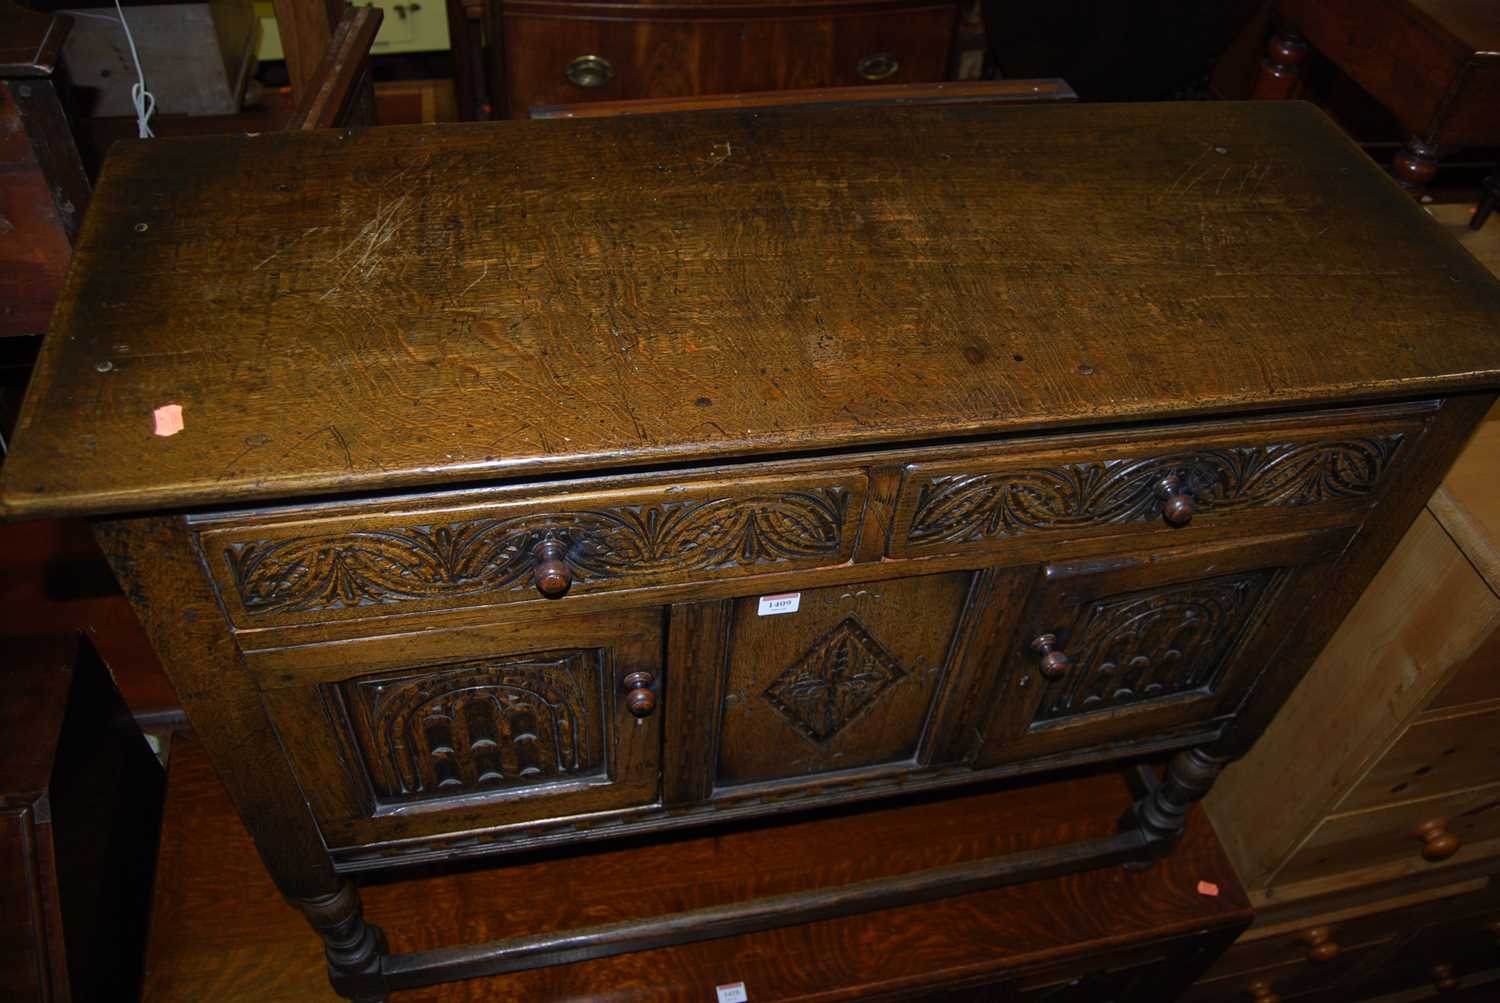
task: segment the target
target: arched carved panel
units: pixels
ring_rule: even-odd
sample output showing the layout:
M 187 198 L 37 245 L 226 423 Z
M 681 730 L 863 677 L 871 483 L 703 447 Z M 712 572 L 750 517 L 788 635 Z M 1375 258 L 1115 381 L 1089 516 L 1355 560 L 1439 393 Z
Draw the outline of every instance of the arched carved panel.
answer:
M 1062 679 L 1049 683 L 1034 718 L 1038 724 L 1192 692 L 1212 692 L 1228 659 L 1265 600 L 1274 595 L 1286 572 L 1269 569 L 1135 592 L 1085 603 L 1071 624 L 1061 625 L 1061 642 L 1073 664 Z
M 376 799 L 382 804 L 495 790 L 602 775 L 605 766 L 601 659 L 595 651 L 469 661 L 440 668 L 350 680 L 338 687 L 352 726 L 353 745 Z

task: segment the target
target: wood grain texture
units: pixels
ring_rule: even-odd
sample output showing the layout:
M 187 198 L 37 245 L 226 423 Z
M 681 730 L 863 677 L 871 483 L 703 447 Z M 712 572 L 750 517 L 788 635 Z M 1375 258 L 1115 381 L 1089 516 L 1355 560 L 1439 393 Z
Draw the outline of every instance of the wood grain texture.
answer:
M 1429 502 L 1429 509 L 1480 573 L 1492 591 L 1500 597 L 1500 492 L 1494 489 L 1500 477 L 1500 407 L 1496 407 L 1478 427 L 1462 455 Z
M 1144 873 L 1113 868 L 921 905 L 740 937 L 394 994 L 392 1003 L 522 1000 L 703 1000 L 717 984 L 744 979 L 753 999 L 824 1001 L 910 998 L 927 991 L 1011 982 L 1037 986 L 1158 957 L 1175 959 L 1157 979 L 1177 978 L 1206 964 L 1189 936 L 1197 931 L 1234 932 L 1250 918 L 1243 894 L 1203 818 L 1197 815 L 1176 854 Z M 996 793 L 976 800 L 939 801 L 672 841 L 669 855 L 656 846 L 628 845 L 579 857 L 539 858 L 512 869 L 438 876 L 365 888 L 366 913 L 390 931 L 393 950 L 407 950 L 620 917 L 647 915 L 762 893 L 820 886 L 1111 832 L 1130 795 L 1119 777 L 1107 776 Z M 203 998 L 264 1003 L 331 999 L 318 950 L 295 911 L 275 896 L 232 809 L 193 742 L 175 748 L 144 1000 Z M 224 880 L 235 882 L 241 904 L 227 921 L 216 903 Z M 1199 879 L 1220 884 L 1217 898 L 1197 893 Z
M 16 515 L 220 502 L 716 457 L 1217 412 L 1497 383 L 1500 353 L 1491 333 L 1500 284 L 1451 242 L 1315 111 L 1297 104 L 973 107 L 719 113 L 636 121 L 599 120 L 188 140 L 125 145 L 106 171 L 5 471 L 4 511 Z M 187 430 L 168 439 L 152 435 L 151 410 L 169 402 L 183 405 Z

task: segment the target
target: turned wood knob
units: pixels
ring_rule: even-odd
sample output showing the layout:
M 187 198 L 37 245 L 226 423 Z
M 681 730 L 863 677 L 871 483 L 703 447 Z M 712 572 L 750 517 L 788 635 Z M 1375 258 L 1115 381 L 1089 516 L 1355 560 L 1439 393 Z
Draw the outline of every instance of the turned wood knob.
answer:
M 1306 956 L 1309 961 L 1320 963 L 1331 961 L 1341 955 L 1341 948 L 1332 938 L 1332 932 L 1327 926 L 1318 926 L 1305 931 L 1298 938 L 1309 947 Z
M 1162 500 L 1162 516 L 1167 523 L 1173 526 L 1184 526 L 1190 522 L 1195 511 L 1194 501 L 1176 474 L 1164 476 L 1156 485 L 1155 492 L 1158 498 Z
M 623 685 L 627 691 L 625 699 L 626 706 L 630 713 L 638 718 L 644 718 L 652 714 L 656 706 L 656 695 L 652 687 L 655 681 L 654 673 L 639 671 L 630 673 L 624 678 Z
M 1065 653 L 1056 649 L 1057 641 L 1055 635 L 1049 633 L 1037 636 L 1031 642 L 1031 648 L 1042 654 L 1040 669 L 1042 676 L 1049 680 L 1056 680 L 1062 677 L 1072 665 L 1071 661 Z
M 1447 992 L 1459 988 L 1460 982 L 1452 965 L 1448 963 L 1436 963 L 1430 966 L 1429 971 L 1434 987 L 1440 991 Z
M 1256 1003 L 1280 1003 L 1281 998 L 1273 989 L 1268 981 L 1263 979 L 1258 979 L 1248 984 L 1246 988 L 1251 994 L 1251 999 Z
M 1446 830 L 1446 819 L 1438 818 L 1424 822 L 1416 828 L 1415 835 L 1423 841 L 1422 857 L 1428 861 L 1435 862 L 1446 860 L 1456 854 L 1462 845 L 1461 840 Z
M 562 541 L 555 539 L 546 539 L 535 545 L 532 552 L 535 562 L 532 574 L 534 585 L 545 597 L 555 599 L 564 596 L 573 582 L 573 573 L 565 559 L 567 545 Z
M 1296 73 L 1298 67 L 1309 55 L 1308 45 L 1302 38 L 1290 33 L 1280 33 L 1273 36 L 1268 45 L 1267 52 L 1268 58 L 1275 70 L 1281 73 Z

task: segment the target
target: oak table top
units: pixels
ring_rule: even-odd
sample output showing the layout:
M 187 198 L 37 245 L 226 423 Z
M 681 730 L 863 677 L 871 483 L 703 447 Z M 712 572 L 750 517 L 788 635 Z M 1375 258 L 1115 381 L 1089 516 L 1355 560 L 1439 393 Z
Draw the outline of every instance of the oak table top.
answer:
M 524 122 L 127 142 L 112 155 L 101 179 L 5 468 L 0 513 L 13 517 L 182 508 L 702 461 L 1419 394 L 1500 385 L 1500 285 L 1311 106 L 1291 103 L 714 111 L 643 119 Z M 183 431 L 158 436 L 152 413 L 171 403 L 182 407 Z

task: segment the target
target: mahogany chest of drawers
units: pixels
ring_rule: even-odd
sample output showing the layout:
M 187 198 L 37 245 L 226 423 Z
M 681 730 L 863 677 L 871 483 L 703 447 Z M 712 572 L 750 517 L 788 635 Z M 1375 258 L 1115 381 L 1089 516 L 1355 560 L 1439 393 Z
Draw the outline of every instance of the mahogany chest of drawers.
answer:
M 1222 105 L 777 111 L 127 143 L 106 168 L 3 475 L 8 515 L 88 514 L 276 883 L 323 935 L 335 988 L 361 1000 L 436 980 L 507 971 L 880 907 L 1168 852 L 1192 803 L 1260 733 L 1428 497 L 1500 386 L 1500 287 L 1310 106 Z M 1114 835 L 1038 851 L 646 920 L 399 956 L 362 917 L 352 875 L 923 791 L 1176 751 Z

